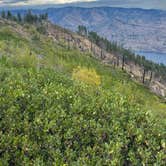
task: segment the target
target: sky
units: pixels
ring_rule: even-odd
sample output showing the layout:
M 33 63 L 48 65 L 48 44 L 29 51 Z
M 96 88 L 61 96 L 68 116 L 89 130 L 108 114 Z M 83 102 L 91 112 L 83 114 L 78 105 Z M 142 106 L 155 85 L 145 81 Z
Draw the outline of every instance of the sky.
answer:
M 91 2 L 96 0 L 0 0 L 0 4 L 3 5 L 10 5 L 8 6 L 13 5 L 13 6 L 26 5 L 41 5 L 56 4 L 64 4 L 68 3 L 81 2 Z
M 89 7 L 98 7 L 102 6 L 121 7 L 136 8 L 155 9 L 161 9 L 166 10 L 166 0 L 0 0 L 0 7 L 17 7 L 34 6 L 53 7 L 70 6 Z

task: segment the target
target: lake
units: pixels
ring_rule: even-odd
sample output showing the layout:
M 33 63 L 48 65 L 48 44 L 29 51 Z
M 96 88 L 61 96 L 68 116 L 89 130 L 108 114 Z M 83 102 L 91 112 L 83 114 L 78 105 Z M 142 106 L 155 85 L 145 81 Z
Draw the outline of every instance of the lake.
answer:
M 166 65 L 166 53 L 164 54 L 165 53 L 161 53 L 149 52 L 138 51 L 136 52 L 135 53 L 142 56 L 145 56 L 145 58 L 152 61 L 156 63 L 160 63 L 158 64 L 162 63 Z

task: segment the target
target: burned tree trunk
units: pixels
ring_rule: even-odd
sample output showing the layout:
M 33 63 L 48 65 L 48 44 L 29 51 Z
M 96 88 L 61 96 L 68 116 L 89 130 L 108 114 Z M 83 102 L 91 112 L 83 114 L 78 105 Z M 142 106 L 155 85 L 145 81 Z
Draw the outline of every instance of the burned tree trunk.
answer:
M 101 59 L 103 59 L 103 53 L 101 48 Z
M 68 36 L 67 41 L 67 48 L 69 51 L 70 47 L 70 40 Z
M 149 83 L 151 83 L 153 75 L 153 72 L 151 70 L 150 76 Z
M 105 58 L 105 56 L 103 50 L 101 48 L 101 59 L 104 60 Z
M 125 56 L 123 54 L 122 61 L 122 70 L 124 70 L 125 62 Z
M 113 65 L 115 69 L 116 66 L 116 61 L 113 61 Z
M 117 58 L 117 66 L 119 66 L 119 55 Z
M 142 81 L 143 85 L 145 83 L 145 79 L 146 71 L 147 70 L 143 69 L 143 74 Z
M 93 51 L 92 48 L 93 50 L 92 40 L 91 42 L 91 52 Z
M 96 50 L 95 46 L 91 49 L 93 50 L 93 54 L 96 55 Z

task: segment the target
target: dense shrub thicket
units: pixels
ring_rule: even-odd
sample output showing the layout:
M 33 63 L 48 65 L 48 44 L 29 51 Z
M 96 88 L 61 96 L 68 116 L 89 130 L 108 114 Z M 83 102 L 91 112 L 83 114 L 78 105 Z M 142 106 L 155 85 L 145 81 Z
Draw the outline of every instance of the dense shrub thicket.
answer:
M 165 148 L 164 132 L 151 118 L 151 116 L 135 103 L 130 104 L 130 100 L 116 92 L 111 93 L 98 87 L 76 82 L 51 70 L 43 69 L 37 72 L 35 69 L 27 67 L 14 67 L 8 64 L 4 59 L 0 66 L 0 154 L 0 165 L 50 165 L 161 165 L 165 164 Z

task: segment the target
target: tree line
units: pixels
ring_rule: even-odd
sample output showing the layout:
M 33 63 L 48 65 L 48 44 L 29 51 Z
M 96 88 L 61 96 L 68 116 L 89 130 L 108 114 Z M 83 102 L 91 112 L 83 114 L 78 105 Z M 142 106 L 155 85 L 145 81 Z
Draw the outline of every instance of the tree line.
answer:
M 25 13 L 27 14 L 21 15 L 20 13 L 14 14 L 13 15 L 11 11 L 3 11 L 5 10 L 1 11 L 1 15 L 0 13 L 1 18 L 9 20 L 16 21 L 20 23 L 30 23 L 32 24 L 42 22 L 43 20 L 47 20 L 48 19 L 48 15 L 47 13 L 41 14 L 33 14 L 31 10 L 29 10 Z
M 136 66 L 137 65 L 141 66 L 143 69 L 142 78 L 142 82 L 145 83 L 145 77 L 148 72 L 150 72 L 150 77 L 149 81 L 151 82 L 152 80 L 152 76 L 157 77 L 161 77 L 161 81 L 166 81 L 166 66 L 163 64 L 158 64 L 146 59 L 144 56 L 137 55 L 134 53 L 129 49 L 123 48 L 124 47 L 119 45 L 115 42 L 112 42 L 105 38 L 98 35 L 96 32 L 92 31 L 88 31 L 86 27 L 82 25 L 78 26 L 78 34 L 86 37 L 93 43 L 94 43 L 101 48 L 101 58 L 105 56 L 102 55 L 102 50 L 112 53 L 116 56 L 116 61 L 117 59 L 116 65 L 118 66 L 120 65 L 119 61 L 123 62 L 121 63 L 122 71 L 124 68 L 125 64 L 127 64 L 131 62 L 134 62 Z M 92 45 L 91 48 L 92 50 Z

